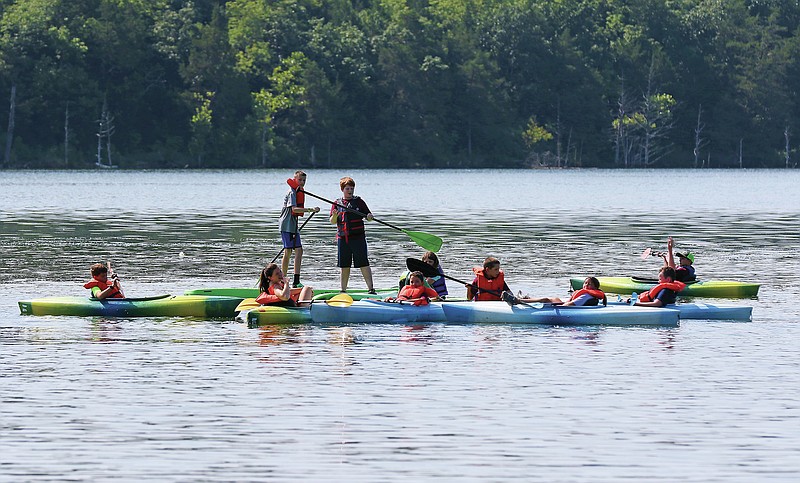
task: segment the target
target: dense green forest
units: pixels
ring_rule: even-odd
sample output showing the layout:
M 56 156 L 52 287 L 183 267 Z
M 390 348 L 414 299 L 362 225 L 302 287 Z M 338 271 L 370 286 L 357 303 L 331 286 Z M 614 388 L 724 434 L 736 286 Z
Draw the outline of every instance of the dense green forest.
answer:
M 124 167 L 525 167 L 548 166 L 652 167 L 796 167 L 800 113 L 800 2 L 793 0 L 234 0 L 0 0 L 0 121 L 3 167 L 90 167 L 97 161 Z

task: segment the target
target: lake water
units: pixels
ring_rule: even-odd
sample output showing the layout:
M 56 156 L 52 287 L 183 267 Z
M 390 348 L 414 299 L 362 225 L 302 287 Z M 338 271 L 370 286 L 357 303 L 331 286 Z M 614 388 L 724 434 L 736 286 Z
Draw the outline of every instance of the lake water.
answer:
M 377 218 L 407 229 L 435 233 L 446 241 L 439 255 L 449 276 L 471 280 L 471 268 L 489 254 L 501 258 L 510 287 L 537 296 L 565 296 L 570 276 L 655 274 L 660 260 L 638 257 L 646 247 L 664 251 L 667 235 L 675 237 L 677 248 L 694 251 L 700 277 L 762 282 L 758 299 L 726 302 L 754 305 L 753 322 L 682 321 L 678 328 L 587 328 L 420 325 L 248 327 L 233 321 L 163 318 L 123 319 L 20 316 L 16 301 L 43 295 L 81 295 L 91 262 L 113 260 L 129 295 L 144 296 L 204 287 L 253 286 L 260 268 L 280 251 L 277 217 L 291 171 L 98 171 L 76 172 L 0 171 L 0 481 L 397 481 L 797 481 L 800 476 L 800 270 L 800 171 L 555 170 L 551 171 L 309 171 L 308 191 L 329 199 L 339 196 L 338 177 L 350 175 Z M 304 228 L 303 282 L 324 288 L 338 287 L 333 228 L 321 213 Z M 393 286 L 406 258 L 423 254 L 404 234 L 373 223 L 366 227 L 376 286 Z M 355 270 L 350 287 L 363 288 L 363 280 Z M 309 197 L 305 205 L 329 207 Z M 451 294 L 463 290 L 449 281 Z

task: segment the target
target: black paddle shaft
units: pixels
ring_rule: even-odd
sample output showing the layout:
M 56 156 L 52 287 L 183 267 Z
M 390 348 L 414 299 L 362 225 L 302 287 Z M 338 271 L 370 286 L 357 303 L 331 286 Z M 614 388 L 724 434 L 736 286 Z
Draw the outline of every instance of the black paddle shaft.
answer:
M 301 188 L 304 193 L 308 195 L 330 204 L 351 212 L 363 218 L 367 218 L 367 215 L 356 210 L 345 206 L 330 200 L 324 198 L 309 192 Z M 406 231 L 396 226 L 373 217 L 372 221 L 374 221 L 399 231 L 404 232 Z

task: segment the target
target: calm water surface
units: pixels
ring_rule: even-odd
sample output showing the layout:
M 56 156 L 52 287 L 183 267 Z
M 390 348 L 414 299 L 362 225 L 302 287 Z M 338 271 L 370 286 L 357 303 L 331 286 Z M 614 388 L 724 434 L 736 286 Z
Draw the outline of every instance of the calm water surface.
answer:
M 565 296 L 570 276 L 656 273 L 659 261 L 638 258 L 644 248 L 664 249 L 667 235 L 694 252 L 701 276 L 762 282 L 758 299 L 726 302 L 754 305 L 752 323 L 685 321 L 677 328 L 576 328 L 419 325 L 261 327 L 253 330 L 233 321 L 168 318 L 121 319 L 19 316 L 16 301 L 41 295 L 82 294 L 89 263 L 112 259 L 130 294 L 144 296 L 203 287 L 253 286 L 260 268 L 280 251 L 277 220 L 288 171 L 0 172 L 0 481 L 287 481 L 303 479 L 321 481 L 797 481 L 800 476 L 800 292 L 798 250 L 800 239 L 800 173 L 793 171 L 309 171 L 308 191 L 332 200 L 338 195 L 338 177 L 351 174 L 376 217 L 405 228 L 436 233 L 446 241 L 440 255 L 448 275 L 470 280 L 470 268 L 490 254 L 501 258 L 511 287 L 534 295 Z M 321 213 L 304 228 L 303 280 L 318 287 L 336 288 L 334 231 Z M 393 286 L 406 258 L 423 253 L 403 234 L 373 223 L 366 228 L 377 286 Z M 671 187 L 689 185 L 694 194 L 675 196 Z M 354 274 L 350 286 L 363 288 L 363 280 Z M 309 198 L 306 205 L 328 207 Z

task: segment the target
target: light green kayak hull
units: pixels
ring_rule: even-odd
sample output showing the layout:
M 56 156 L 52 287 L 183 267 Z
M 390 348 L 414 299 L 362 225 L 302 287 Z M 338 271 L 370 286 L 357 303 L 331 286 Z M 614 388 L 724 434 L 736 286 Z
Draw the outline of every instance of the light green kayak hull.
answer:
M 679 295 L 689 297 L 734 298 L 750 298 L 756 297 L 761 284 L 724 280 L 707 280 L 689 284 Z M 607 293 L 621 294 L 642 293 L 647 291 L 654 287 L 655 283 L 644 283 L 635 281 L 630 277 L 598 277 L 601 290 Z M 571 289 L 578 290 L 583 287 L 584 277 L 579 278 L 570 278 Z
M 173 296 L 168 294 L 153 297 L 139 298 L 106 299 L 102 300 L 91 298 L 74 296 L 48 297 L 19 302 L 21 315 L 105 316 L 114 317 L 175 317 L 232 318 L 236 315 L 235 309 L 242 299 L 235 297 L 189 295 Z

